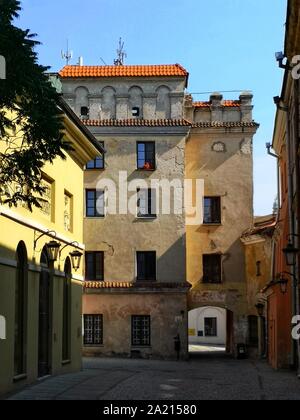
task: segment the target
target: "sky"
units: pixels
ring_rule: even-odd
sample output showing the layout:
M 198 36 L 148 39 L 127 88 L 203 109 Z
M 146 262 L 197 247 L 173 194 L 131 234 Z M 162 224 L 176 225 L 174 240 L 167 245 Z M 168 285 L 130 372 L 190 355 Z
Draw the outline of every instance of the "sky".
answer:
M 283 50 L 286 15 L 286 0 L 114 0 L 22 0 L 23 10 L 17 25 L 37 33 L 42 45 L 38 47 L 40 64 L 51 66 L 51 71 L 57 71 L 64 66 L 60 50 L 66 50 L 67 38 L 74 53 L 72 64 L 77 64 L 79 56 L 83 56 L 85 65 L 103 65 L 102 59 L 108 64 L 112 64 L 116 54 L 119 38 L 123 38 L 127 55 L 126 64 L 167 64 L 180 63 L 190 72 L 188 92 L 192 93 L 251 90 L 254 95 L 254 119 L 261 125 L 254 139 L 254 205 L 255 215 L 262 215 L 271 213 L 276 194 L 276 160 L 266 154 L 265 143 L 272 141 L 275 113 L 274 96 L 280 95 L 283 75 L 275 60 L 275 52 Z M 238 99 L 239 92 L 224 93 L 224 99 Z M 193 95 L 196 100 L 208 100 L 210 94 Z

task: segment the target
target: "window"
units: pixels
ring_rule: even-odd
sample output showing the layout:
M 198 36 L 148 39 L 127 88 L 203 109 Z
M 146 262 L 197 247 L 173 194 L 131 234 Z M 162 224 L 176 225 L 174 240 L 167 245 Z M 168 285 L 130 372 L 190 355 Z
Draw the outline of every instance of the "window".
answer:
M 69 258 L 67 258 L 65 264 L 64 270 L 65 276 L 63 280 L 63 305 L 62 309 L 63 313 L 62 349 L 62 360 L 66 361 L 70 360 L 71 356 L 70 346 L 71 344 L 71 283 L 72 273 L 71 262 Z
M 104 209 L 104 200 L 105 194 L 103 190 L 86 190 L 86 217 L 104 217 L 105 214 Z
M 138 142 L 137 145 L 137 165 L 138 169 L 147 170 L 155 170 L 155 143 L 153 142 Z
M 104 279 L 104 252 L 86 252 L 85 257 L 85 262 L 86 266 L 85 277 L 87 281 L 103 281 Z
M 84 315 L 84 345 L 89 346 L 87 345 L 96 346 L 103 345 L 103 315 Z
M 44 217 L 48 219 L 50 221 L 54 222 L 55 216 L 54 198 L 55 196 L 55 185 L 54 181 L 43 174 L 42 177 L 41 181 L 40 186 L 44 188 L 44 193 L 43 191 L 42 197 L 39 203 L 41 207 L 40 206 L 40 211 Z
M 249 316 L 248 319 L 248 343 L 250 346 L 257 347 L 258 345 L 258 317 L 256 316 Z
M 85 106 L 81 107 L 81 118 L 84 119 L 88 119 L 89 117 L 89 108 Z
M 156 281 L 156 252 L 137 252 L 137 280 L 140 281 Z
M 219 197 L 205 197 L 204 200 L 204 224 L 221 224 L 221 198 Z
M 151 320 L 150 316 L 132 316 L 132 346 L 150 346 L 151 344 Z
M 24 243 L 20 242 L 17 249 L 17 266 L 15 286 L 15 310 L 14 341 L 14 375 L 18 376 L 26 373 L 26 339 L 27 303 L 27 282 L 28 270 L 27 251 Z
M 95 158 L 95 159 L 88 162 L 86 166 L 86 170 L 100 170 L 105 168 L 105 165 L 104 154 L 101 156 L 99 156 Z M 100 143 L 104 149 L 104 142 L 100 142 Z
M 222 279 L 222 270 L 221 255 L 219 254 L 210 254 L 208 255 L 203 255 L 203 282 L 206 283 L 211 283 L 216 284 L 221 283 Z
M 259 277 L 262 275 L 261 270 L 261 261 L 257 261 L 256 264 L 256 276 Z
M 132 110 L 132 116 L 135 117 L 139 117 L 140 115 L 140 108 L 138 107 L 133 107 Z
M 146 218 L 155 218 L 156 216 L 156 190 L 154 189 L 138 189 L 137 194 L 138 194 L 138 198 L 137 207 L 138 207 L 137 216 L 141 218 L 145 217 Z
M 217 318 L 206 318 L 204 319 L 205 329 L 205 336 L 208 337 L 217 337 Z

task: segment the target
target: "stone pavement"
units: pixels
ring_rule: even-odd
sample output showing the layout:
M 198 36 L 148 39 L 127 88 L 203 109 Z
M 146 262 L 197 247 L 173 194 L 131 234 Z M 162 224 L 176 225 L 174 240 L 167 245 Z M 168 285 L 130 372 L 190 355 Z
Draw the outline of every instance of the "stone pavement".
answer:
M 187 362 L 175 362 L 115 359 L 84 359 L 83 363 L 84 369 L 79 373 L 49 378 L 33 386 L 29 387 L 8 399 L 13 400 L 126 400 L 130 401 L 151 400 L 228 400 L 300 400 L 300 381 L 293 372 L 288 371 L 278 372 L 272 370 L 266 363 L 247 360 L 238 361 L 224 356 L 207 355 Z

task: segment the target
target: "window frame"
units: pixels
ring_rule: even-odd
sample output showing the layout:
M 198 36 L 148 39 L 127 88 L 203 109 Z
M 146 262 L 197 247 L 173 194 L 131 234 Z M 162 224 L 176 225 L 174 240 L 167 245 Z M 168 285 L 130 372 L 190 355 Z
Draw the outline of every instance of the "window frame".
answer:
M 222 213 L 221 196 L 206 196 L 204 197 L 203 206 L 203 224 L 206 225 L 221 225 L 222 223 Z M 210 217 L 212 221 L 206 221 L 205 218 L 205 209 L 208 207 L 205 205 L 205 201 L 207 200 L 211 200 L 210 209 Z M 213 222 L 213 213 L 214 211 L 213 200 L 218 200 L 218 207 L 217 216 Z
M 157 217 L 157 210 L 156 189 L 152 188 L 142 189 L 138 188 L 137 191 L 137 218 L 140 219 L 156 219 Z M 141 202 L 141 197 L 139 196 L 142 191 L 147 191 L 147 197 L 146 202 L 148 209 L 148 213 L 142 214 L 141 211 L 140 200 Z M 152 213 L 152 205 L 153 201 L 155 205 L 155 213 Z
M 99 347 L 104 345 L 104 319 L 103 314 L 84 314 L 83 317 L 84 335 L 83 339 L 83 343 L 84 347 Z M 87 343 L 86 340 L 86 318 L 88 318 L 88 317 L 92 318 L 92 343 Z M 95 342 L 95 323 L 95 319 L 98 318 L 100 319 L 101 330 L 100 328 L 101 333 L 99 342 Z
M 132 315 L 131 318 L 131 346 L 134 348 L 140 348 L 151 347 L 151 316 L 149 315 Z M 135 320 L 139 321 L 140 324 L 138 329 L 140 337 L 138 337 L 139 342 L 137 343 L 135 342 L 136 338 L 136 334 L 133 333 L 136 331 L 136 327 Z M 148 328 L 146 336 L 143 335 L 143 329 L 142 322 L 143 320 L 147 320 L 148 324 Z M 146 343 L 142 343 L 142 341 L 146 341 Z
M 141 283 L 153 283 L 157 281 L 157 255 L 156 251 L 136 251 L 136 282 Z M 146 257 L 152 255 L 154 258 L 155 265 L 154 268 L 154 278 L 150 276 L 146 278 L 143 278 L 139 277 L 139 272 L 142 270 L 139 270 L 139 258 L 143 253 Z M 147 268 L 147 264 L 149 264 L 149 262 L 146 258 L 145 263 L 144 272 L 150 271 L 148 266 Z
M 156 145 L 155 141 L 138 141 L 136 146 L 137 160 L 137 170 L 146 171 L 148 171 L 152 172 L 156 170 Z M 144 162 L 145 162 L 143 167 L 140 166 L 139 162 L 143 160 L 139 158 L 139 153 L 143 153 L 139 151 L 139 146 L 143 144 L 145 148 L 144 152 Z M 146 149 L 147 145 L 151 145 L 153 147 L 152 154 L 152 159 L 147 159 L 147 153 L 149 153 Z M 150 166 L 149 168 L 145 167 L 148 163 Z
M 101 219 L 105 218 L 105 192 L 104 190 L 90 189 L 85 189 L 85 216 L 86 218 L 95 219 Z M 90 193 L 93 192 L 94 194 L 94 199 L 93 197 L 94 203 L 93 209 L 94 211 L 94 215 L 88 215 L 88 210 L 93 207 L 88 207 L 88 202 L 90 199 L 88 198 L 88 194 Z M 98 213 L 97 208 L 97 201 L 100 197 L 97 197 L 97 193 L 102 193 L 103 199 L 103 214 Z
M 104 282 L 104 264 L 105 256 L 104 251 L 86 251 L 85 254 L 85 281 L 90 282 L 88 281 Z M 93 260 L 93 276 L 88 276 L 88 265 L 87 258 L 89 255 L 93 255 L 94 259 Z M 96 255 L 101 255 L 100 265 L 99 270 L 101 274 L 101 278 L 97 279 L 97 274 L 96 276 L 97 270 L 97 262 Z
M 85 169 L 87 171 L 101 171 L 105 170 L 105 155 L 103 152 L 103 154 L 98 156 L 94 159 L 88 162 L 87 163 Z M 98 161 L 96 160 L 100 160 L 101 163 L 102 161 L 102 165 L 98 167 L 97 166 L 96 162 Z M 104 150 L 104 142 L 102 141 L 98 143 L 103 147 Z M 92 164 L 93 161 L 93 167 L 88 167 L 88 165 Z
M 204 331 L 205 337 L 213 338 L 217 338 L 218 336 L 218 318 L 216 317 L 205 317 L 204 320 Z M 215 332 L 211 334 L 207 334 L 207 321 L 210 321 L 213 320 L 213 326 L 209 328 Z
M 222 258 L 222 254 L 218 253 L 213 253 L 215 254 L 203 254 L 202 258 L 203 270 L 203 279 L 202 283 L 205 284 L 222 284 L 223 282 L 223 275 Z M 219 270 L 219 274 L 218 281 L 213 281 L 209 278 L 211 278 L 211 272 L 209 275 L 209 277 L 207 276 L 205 268 L 205 258 L 211 258 L 211 259 L 219 257 L 218 258 Z M 212 270 L 213 271 L 210 266 L 210 273 Z

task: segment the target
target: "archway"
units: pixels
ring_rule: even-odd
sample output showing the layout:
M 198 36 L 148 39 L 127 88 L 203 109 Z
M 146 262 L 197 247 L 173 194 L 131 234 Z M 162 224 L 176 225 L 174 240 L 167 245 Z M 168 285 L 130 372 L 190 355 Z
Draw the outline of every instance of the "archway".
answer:
M 47 252 L 45 247 L 42 252 L 40 262 L 41 266 L 41 270 L 39 284 L 39 328 L 38 351 L 38 377 L 43 377 L 49 374 L 51 369 L 50 356 L 51 333 L 50 331 L 51 327 L 50 318 L 50 270 Z
M 229 310 L 221 307 L 209 306 L 204 306 L 193 309 L 189 311 L 188 329 L 189 343 L 189 351 L 190 355 L 203 354 L 211 354 L 215 353 L 222 354 L 229 354 L 233 353 L 233 313 Z

